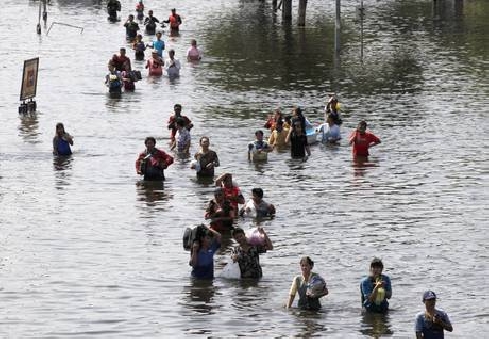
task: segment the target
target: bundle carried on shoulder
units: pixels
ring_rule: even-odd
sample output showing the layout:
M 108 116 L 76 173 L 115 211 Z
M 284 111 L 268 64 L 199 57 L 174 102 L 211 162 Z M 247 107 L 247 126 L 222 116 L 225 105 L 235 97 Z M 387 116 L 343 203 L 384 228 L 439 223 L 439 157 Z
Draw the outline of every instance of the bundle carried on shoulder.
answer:
M 326 289 L 326 284 L 325 280 L 321 277 L 317 275 L 316 275 L 311 278 L 311 279 L 307 286 L 307 291 L 309 296 L 313 298 L 319 298 L 323 296 Z
M 191 251 L 192 247 L 194 241 L 200 239 L 201 236 L 205 236 L 208 232 L 207 228 L 204 224 L 200 224 L 200 225 L 193 228 L 189 227 L 185 229 L 182 240 L 183 242 L 183 246 L 184 250 Z

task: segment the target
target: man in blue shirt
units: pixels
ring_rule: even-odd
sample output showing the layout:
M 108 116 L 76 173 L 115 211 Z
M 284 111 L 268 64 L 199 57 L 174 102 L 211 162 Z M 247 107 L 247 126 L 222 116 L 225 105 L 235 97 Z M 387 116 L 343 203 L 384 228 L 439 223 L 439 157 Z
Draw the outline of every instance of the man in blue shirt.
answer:
M 416 315 L 415 325 L 416 339 L 444 339 L 444 330 L 451 332 L 454 330 L 447 315 L 444 311 L 435 309 L 436 297 L 435 293 L 431 291 L 426 291 L 423 296 L 423 301 L 425 304 L 426 310 L 425 312 L 421 312 Z
M 387 299 L 390 299 L 392 295 L 392 290 L 390 278 L 387 276 L 382 274 L 383 264 L 381 260 L 376 257 L 371 263 L 369 276 L 363 279 L 360 284 L 362 305 L 367 312 L 384 313 L 388 311 L 389 304 Z

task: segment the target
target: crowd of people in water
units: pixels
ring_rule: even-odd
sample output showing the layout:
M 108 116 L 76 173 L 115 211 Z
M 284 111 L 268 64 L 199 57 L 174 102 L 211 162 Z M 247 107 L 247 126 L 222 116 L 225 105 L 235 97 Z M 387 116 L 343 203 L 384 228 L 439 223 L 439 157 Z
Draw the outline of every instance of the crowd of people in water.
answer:
M 190 251 L 191 276 L 195 279 L 214 279 L 214 254 L 221 248 L 222 234 L 229 234 L 236 243 L 231 252 L 229 265 L 238 265 L 238 279 L 260 279 L 263 275 L 259 258 L 260 254 L 273 249 L 273 242 L 262 227 L 246 231 L 242 228 L 233 226 L 238 217 L 262 219 L 274 217 L 276 210 L 274 205 L 265 201 L 263 188 L 256 187 L 251 190 L 251 198 L 246 201 L 238 184 L 234 181 L 231 173 L 224 173 L 215 178 L 215 168 L 221 166 L 217 153 L 210 149 L 210 140 L 207 135 L 199 138 L 199 149 L 193 156 L 190 167 L 201 178 L 209 178 L 215 185 L 212 198 L 209 202 L 203 215 L 208 224 L 189 229 L 184 233 L 184 248 Z M 286 116 L 278 107 L 262 126 L 271 132 L 267 140 L 262 130 L 255 131 L 255 140 L 248 144 L 248 161 L 266 161 L 268 153 L 278 150 L 290 149 L 291 157 L 305 161 L 311 156 L 310 144 L 317 140 L 330 145 L 338 145 L 342 139 L 340 126 L 342 122 L 339 112 L 341 106 L 335 94 L 331 92 L 325 108 L 325 123 L 314 128 L 313 140 L 309 139 L 307 132 L 312 126 L 304 115 L 301 107 L 293 107 L 291 114 Z M 169 119 L 166 127 L 170 130 L 170 154 L 156 147 L 156 138 L 149 136 L 144 140 L 145 148 L 136 159 L 136 171 L 146 182 L 165 181 L 164 170 L 174 163 L 174 157 L 190 157 L 192 122 L 187 116 L 182 115 L 182 105 L 174 104 L 174 113 Z M 144 24 L 146 35 L 157 35 L 151 46 L 144 43 L 142 35 L 137 33 L 139 26 L 131 13 L 124 24 L 127 39 L 132 45 L 136 60 L 144 60 L 146 48 L 151 47 L 153 51 L 145 66 L 149 76 L 178 76 L 181 65 L 173 50 L 168 51 L 168 58 L 163 62 L 165 46 L 161 33 L 155 27 L 161 22 L 154 17 L 151 9 L 145 18 L 143 0 L 136 5 L 137 19 Z M 304 310 L 316 311 L 321 308 L 320 298 L 329 294 L 325 279 L 313 270 L 314 262 L 308 255 L 299 260 L 301 274 L 294 277 L 284 307 L 291 308 L 297 294 L 298 298 L 297 307 Z M 370 264 L 369 275 L 360 281 L 361 302 L 364 312 L 385 313 L 389 310 L 389 301 L 392 297 L 392 286 L 390 278 L 383 273 L 383 262 L 376 257 Z M 436 296 L 433 291 L 426 291 L 421 297 L 426 309 L 415 316 L 415 330 L 417 338 L 443 338 L 444 331 L 453 331 L 448 315 L 443 311 L 435 308 Z M 119 55 L 115 55 L 109 60 L 106 81 L 110 93 L 135 90 L 135 84 L 141 76 L 131 68 L 131 60 L 126 54 L 126 47 L 121 47 Z M 367 129 L 367 123 L 361 120 L 348 139 L 354 159 L 367 160 L 369 149 L 382 141 Z M 66 132 L 62 123 L 57 123 L 52 152 L 57 156 L 72 155 L 73 137 Z M 182 22 L 181 17 L 172 8 L 170 18 L 161 23 L 169 23 L 171 31 L 178 30 Z M 110 21 L 116 22 L 120 4 L 118 0 L 109 0 L 107 6 Z M 200 60 L 201 54 L 197 47 L 196 41 L 192 40 L 187 56 L 188 61 Z

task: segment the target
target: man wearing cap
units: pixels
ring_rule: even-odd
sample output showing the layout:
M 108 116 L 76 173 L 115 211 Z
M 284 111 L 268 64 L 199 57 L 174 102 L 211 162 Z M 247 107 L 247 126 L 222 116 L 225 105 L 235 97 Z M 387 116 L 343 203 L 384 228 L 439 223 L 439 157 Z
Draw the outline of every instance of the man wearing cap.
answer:
M 453 329 L 448 316 L 444 311 L 435 309 L 436 297 L 435 293 L 431 291 L 426 291 L 423 295 L 423 300 L 426 309 L 425 312 L 421 312 L 416 315 L 415 326 L 416 338 L 418 339 L 422 338 L 427 339 L 444 339 L 444 329 L 452 333 Z
M 390 299 L 392 295 L 392 290 L 390 278 L 387 276 L 382 274 L 383 264 L 381 260 L 375 257 L 371 263 L 369 276 L 363 279 L 360 284 L 362 305 L 367 312 L 384 313 L 388 311 L 389 304 L 387 299 Z
M 125 70 L 125 64 L 127 65 L 129 72 L 131 69 L 131 64 L 130 60 L 126 55 L 126 51 L 125 47 L 121 47 L 120 50 L 120 55 L 118 55 L 114 54 L 112 58 L 109 62 L 109 64 L 111 63 L 115 68 L 115 70 L 121 72 Z

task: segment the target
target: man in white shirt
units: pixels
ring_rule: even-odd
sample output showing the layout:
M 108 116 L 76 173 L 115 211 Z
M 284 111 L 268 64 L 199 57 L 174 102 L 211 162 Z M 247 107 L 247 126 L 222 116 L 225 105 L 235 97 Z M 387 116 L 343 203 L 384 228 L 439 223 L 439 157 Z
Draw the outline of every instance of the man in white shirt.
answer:
M 169 51 L 169 58 L 165 60 L 164 68 L 167 75 L 172 78 L 179 77 L 179 73 L 181 66 L 180 61 L 173 56 L 175 56 L 175 52 L 173 49 Z

